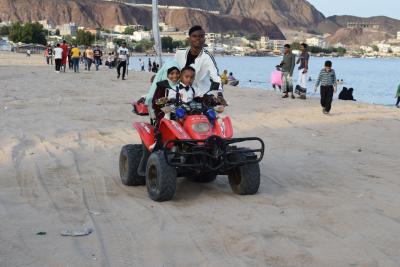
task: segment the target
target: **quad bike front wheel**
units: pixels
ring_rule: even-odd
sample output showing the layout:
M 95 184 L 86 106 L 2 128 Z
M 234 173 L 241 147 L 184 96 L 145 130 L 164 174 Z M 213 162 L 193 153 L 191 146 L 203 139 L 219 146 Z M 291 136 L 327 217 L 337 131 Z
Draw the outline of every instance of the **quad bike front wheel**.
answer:
M 260 170 L 259 163 L 251 163 L 253 164 L 248 164 L 237 167 L 231 170 L 228 176 L 230 185 L 233 192 L 240 195 L 252 195 L 257 193 L 260 185 Z M 242 160 L 245 156 L 239 153 L 234 157 L 239 159 L 242 158 Z M 250 154 L 255 155 L 251 151 Z
M 146 182 L 148 193 L 151 199 L 158 202 L 169 201 L 174 197 L 176 191 L 177 179 L 177 173 L 175 168 L 168 165 L 163 151 L 158 151 L 152 153 L 149 158 L 146 169 Z
M 138 174 L 138 169 L 143 153 L 143 145 L 125 145 L 121 150 L 119 163 L 119 167 L 121 180 L 124 185 L 133 186 L 145 185 L 145 177 Z

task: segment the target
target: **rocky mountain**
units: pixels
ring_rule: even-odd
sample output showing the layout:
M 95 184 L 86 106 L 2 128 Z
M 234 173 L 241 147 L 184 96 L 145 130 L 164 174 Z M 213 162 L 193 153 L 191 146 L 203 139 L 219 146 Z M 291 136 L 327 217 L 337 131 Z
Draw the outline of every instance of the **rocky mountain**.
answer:
M 222 33 L 227 32 L 257 33 L 269 36 L 275 39 L 284 39 L 285 37 L 278 27 L 274 23 L 267 21 L 260 21 L 255 19 L 239 16 L 217 15 L 196 10 L 186 9 L 180 9 L 170 10 L 160 9 L 160 18 L 169 25 L 172 25 L 181 30 L 186 30 L 195 25 L 202 25 L 205 31 Z
M 110 27 L 116 24 L 139 24 L 150 25 L 151 21 L 151 15 L 149 10 L 145 8 L 128 6 L 110 2 L 86 0 L 0 0 L 0 19 L 4 21 L 23 21 L 21 22 L 44 20 L 46 19 L 57 25 L 65 23 L 74 22 L 80 25 L 88 27 Z
M 332 35 L 327 38 L 328 43 L 333 45 L 339 43 L 340 43 L 349 47 L 353 47 L 355 48 L 361 45 L 370 45 L 372 41 L 382 41 L 395 37 L 387 32 L 377 30 L 369 29 L 355 29 L 341 28 Z
M 218 11 L 226 15 L 233 15 L 256 19 L 262 21 L 266 21 L 275 23 L 281 28 L 293 27 L 297 28 L 308 29 L 317 25 L 321 22 L 325 20 L 325 16 L 306 0 L 159 0 L 159 5 L 180 6 L 198 8 L 208 10 Z M 150 4 L 152 0 L 125 0 L 132 3 L 141 3 Z
M 395 19 L 384 16 L 378 16 L 363 18 L 364 17 L 348 16 L 332 16 L 327 18 L 327 20 L 335 24 L 339 27 L 347 27 L 347 23 L 350 22 L 367 22 L 371 24 L 374 24 L 379 25 L 379 31 L 383 31 L 394 35 L 395 34 L 400 30 L 400 20 Z
M 131 6 L 119 3 L 96 0 L 0 0 L 0 19 L 6 21 L 36 21 L 46 19 L 57 25 L 65 23 L 74 22 L 80 25 L 90 27 L 111 27 L 117 24 L 141 24 L 151 28 L 151 10 L 146 7 Z M 180 30 L 186 30 L 195 24 L 202 24 L 206 30 L 217 32 L 230 32 L 255 33 L 266 35 L 274 39 L 284 39 L 284 36 L 278 27 L 273 23 L 266 20 L 262 21 L 252 18 L 245 17 L 237 15 L 219 15 L 195 10 L 185 9 L 178 10 L 170 9 L 162 9 L 159 16 L 169 24 L 176 27 Z

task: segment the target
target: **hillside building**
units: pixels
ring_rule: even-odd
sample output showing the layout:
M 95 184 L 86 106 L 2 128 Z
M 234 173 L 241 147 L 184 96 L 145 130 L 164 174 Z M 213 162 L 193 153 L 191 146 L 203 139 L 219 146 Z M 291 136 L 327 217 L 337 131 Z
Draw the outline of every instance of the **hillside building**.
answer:
M 313 38 L 308 38 L 306 39 L 306 43 L 310 46 L 320 47 L 322 48 L 326 48 L 327 46 L 327 44 L 324 38 L 320 37 L 311 37 Z
M 133 28 L 135 32 L 136 31 L 142 31 L 144 30 L 144 26 L 139 24 L 135 24 L 137 25 L 115 25 L 113 29 L 113 32 L 120 33 L 124 33 L 126 29 L 126 28 L 130 27 L 128 28 Z
M 67 23 L 69 24 L 64 24 L 60 26 L 59 27 L 60 35 L 63 36 L 76 36 L 77 34 L 78 26 L 74 23 Z
M 357 21 L 355 22 L 347 22 L 347 28 L 352 29 L 372 29 L 379 30 L 380 26 L 379 24 L 375 24 L 370 22 L 363 22 Z
M 186 32 L 161 32 L 160 35 L 161 39 L 163 37 L 171 37 L 173 40 L 178 41 L 184 41 L 188 39 L 188 33 Z

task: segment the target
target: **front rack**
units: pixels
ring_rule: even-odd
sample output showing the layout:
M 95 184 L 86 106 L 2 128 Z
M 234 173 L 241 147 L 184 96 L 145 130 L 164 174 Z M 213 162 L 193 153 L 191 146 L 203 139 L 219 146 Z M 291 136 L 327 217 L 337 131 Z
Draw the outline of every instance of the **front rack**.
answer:
M 172 140 L 167 142 L 164 146 L 164 153 L 167 163 L 171 166 L 179 168 L 187 168 L 192 170 L 210 172 L 225 172 L 233 168 L 249 164 L 254 164 L 258 163 L 263 159 L 265 148 L 263 140 L 257 137 L 236 138 L 224 139 L 218 136 L 212 136 L 204 140 Z M 236 145 L 243 142 L 255 142 L 259 143 L 256 149 L 246 148 L 238 148 Z M 167 149 L 172 147 L 174 149 Z

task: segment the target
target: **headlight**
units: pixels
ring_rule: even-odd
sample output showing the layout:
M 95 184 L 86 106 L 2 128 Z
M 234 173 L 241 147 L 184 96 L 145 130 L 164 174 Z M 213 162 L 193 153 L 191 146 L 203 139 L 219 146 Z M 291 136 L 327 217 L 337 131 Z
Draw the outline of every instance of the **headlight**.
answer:
M 212 109 L 208 109 L 206 113 L 208 118 L 209 118 L 210 121 L 214 121 L 215 120 L 217 116 L 216 117 L 216 112 Z
M 196 132 L 203 133 L 205 133 L 209 131 L 210 129 L 209 123 L 205 122 L 201 122 L 203 123 L 193 124 L 192 126 L 192 130 Z
M 175 113 L 176 113 L 177 118 L 181 119 L 184 118 L 186 112 L 185 111 L 183 108 L 179 107 L 180 108 L 176 109 Z

